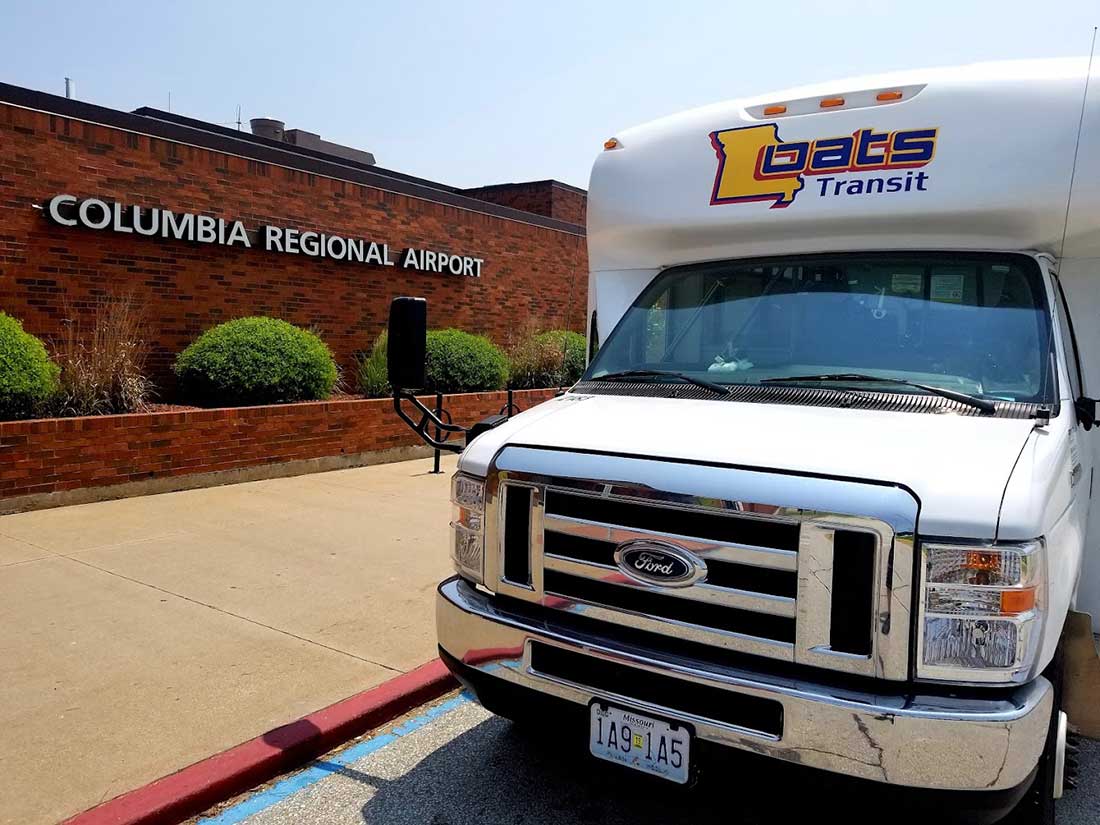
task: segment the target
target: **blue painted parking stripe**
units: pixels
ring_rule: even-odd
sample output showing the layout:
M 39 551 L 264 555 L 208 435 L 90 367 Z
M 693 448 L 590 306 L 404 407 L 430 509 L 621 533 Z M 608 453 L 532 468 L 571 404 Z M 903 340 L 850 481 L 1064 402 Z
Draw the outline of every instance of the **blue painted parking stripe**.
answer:
M 215 816 L 199 820 L 199 825 L 234 825 L 284 800 L 288 797 L 312 785 L 373 753 L 378 751 L 470 701 L 466 692 L 430 709 L 423 714 L 408 720 L 388 733 L 375 737 L 352 746 L 331 759 L 312 763 L 310 767 L 227 809 Z

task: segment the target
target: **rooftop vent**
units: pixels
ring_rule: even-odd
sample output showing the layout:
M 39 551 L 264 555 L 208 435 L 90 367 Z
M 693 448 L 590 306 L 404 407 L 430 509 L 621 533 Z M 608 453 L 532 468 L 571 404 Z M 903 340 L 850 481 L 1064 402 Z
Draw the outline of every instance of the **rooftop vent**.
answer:
M 322 139 L 319 134 L 300 129 L 286 129 L 283 121 L 272 118 L 263 117 L 250 119 L 252 135 L 324 153 L 366 165 L 375 165 L 373 153 L 338 144 Z
M 283 121 L 277 119 L 264 117 L 259 117 L 250 119 L 251 131 L 253 135 L 281 142 L 284 140 L 285 124 Z

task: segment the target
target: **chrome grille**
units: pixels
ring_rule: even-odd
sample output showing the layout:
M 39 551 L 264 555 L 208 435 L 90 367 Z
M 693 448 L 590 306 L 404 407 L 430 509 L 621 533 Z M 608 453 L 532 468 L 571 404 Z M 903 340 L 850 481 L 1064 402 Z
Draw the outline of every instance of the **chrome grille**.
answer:
M 909 585 L 917 503 L 898 487 L 782 475 L 744 469 L 510 447 L 498 455 L 488 481 L 488 518 L 486 582 L 496 592 L 605 622 L 746 653 L 891 679 L 905 679 L 908 674 Z M 615 562 L 615 549 L 625 542 L 647 539 L 669 543 L 705 562 L 706 577 L 686 586 L 673 587 L 647 583 L 626 574 Z M 512 489 L 521 493 L 531 507 L 524 536 L 502 524 Z M 836 587 L 846 603 L 833 605 L 833 567 L 846 571 L 859 586 Z M 504 573 L 517 568 L 515 554 L 521 554 L 531 576 L 519 584 Z
M 725 645 L 725 636 L 763 639 L 790 646 L 794 640 L 797 551 L 755 546 L 718 538 L 723 534 L 751 533 L 754 526 L 734 516 L 583 496 L 552 489 L 548 493 L 543 521 L 544 537 L 543 568 L 552 573 L 545 583 L 545 593 L 659 617 L 665 621 L 706 629 L 712 644 Z M 708 565 L 706 580 L 687 588 L 669 588 L 650 585 L 623 574 L 614 562 L 615 549 L 620 543 L 641 539 L 668 541 L 691 552 Z M 754 587 L 754 564 L 778 574 L 767 584 L 770 593 Z M 624 526 L 622 522 L 667 524 L 665 531 Z M 677 524 L 694 518 L 699 528 L 684 536 L 692 524 Z M 797 548 L 797 522 L 790 522 L 791 535 Z M 579 511 L 593 518 L 583 519 L 561 513 Z M 761 526 L 771 526 L 779 522 L 761 522 Z M 710 533 L 710 538 L 699 538 L 700 533 Z M 625 588 L 636 593 L 615 592 Z

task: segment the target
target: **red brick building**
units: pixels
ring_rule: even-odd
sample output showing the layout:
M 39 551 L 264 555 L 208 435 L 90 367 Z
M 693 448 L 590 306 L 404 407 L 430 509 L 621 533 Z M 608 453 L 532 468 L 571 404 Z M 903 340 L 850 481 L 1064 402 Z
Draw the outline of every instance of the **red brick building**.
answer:
M 28 331 L 50 340 L 75 313 L 87 313 L 103 297 L 133 294 L 143 306 L 152 352 L 149 368 L 156 383 L 170 395 L 171 366 L 176 354 L 203 330 L 219 322 L 248 315 L 272 315 L 318 331 L 347 372 L 383 328 L 392 296 L 426 295 L 431 327 L 454 326 L 484 334 L 505 345 L 525 330 L 569 327 L 583 332 L 587 283 L 583 191 L 552 180 L 461 190 L 378 167 L 368 153 L 338 147 L 300 129 L 267 138 L 151 109 L 127 113 L 0 83 L 0 310 L 21 319 Z

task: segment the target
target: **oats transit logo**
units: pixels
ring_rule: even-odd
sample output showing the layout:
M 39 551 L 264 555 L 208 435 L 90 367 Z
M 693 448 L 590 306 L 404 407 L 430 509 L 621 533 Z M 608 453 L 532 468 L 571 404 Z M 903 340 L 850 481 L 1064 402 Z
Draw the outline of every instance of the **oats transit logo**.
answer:
M 931 163 L 935 155 L 938 127 L 887 132 L 864 127 L 850 135 L 789 142 L 781 141 L 777 122 L 715 131 L 709 137 L 719 161 L 710 203 L 717 205 L 771 200 L 771 208 L 784 208 L 792 204 L 799 193 L 808 186 L 819 197 L 926 191 L 930 176 L 923 172 L 912 172 Z M 848 177 L 854 173 L 904 171 L 904 175 Z M 810 183 L 807 176 L 819 176 Z

